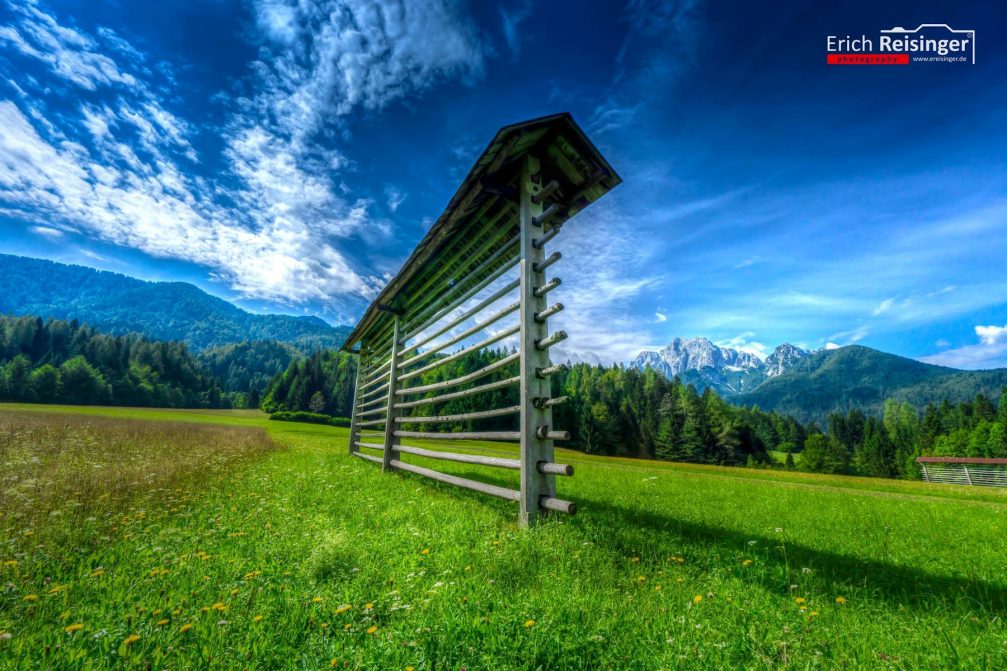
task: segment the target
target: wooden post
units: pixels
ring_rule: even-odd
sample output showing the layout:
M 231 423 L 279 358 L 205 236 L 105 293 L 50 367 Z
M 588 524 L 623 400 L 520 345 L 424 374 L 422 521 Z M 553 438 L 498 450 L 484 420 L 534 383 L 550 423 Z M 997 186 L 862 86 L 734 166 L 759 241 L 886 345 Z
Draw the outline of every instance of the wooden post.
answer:
M 540 437 L 539 427 L 546 427 L 545 432 L 551 430 L 552 410 L 542 403 L 550 396 L 550 380 L 539 375 L 539 371 L 550 366 L 548 352 L 538 348 L 537 343 L 548 336 L 547 320 L 537 321 L 535 315 L 546 308 L 546 297 L 536 295 L 536 290 L 545 284 L 545 274 L 535 266 L 545 261 L 544 249 L 534 244 L 535 239 L 545 236 L 544 226 L 535 226 L 534 220 L 542 214 L 543 204 L 534 202 L 533 197 L 542 191 L 542 185 L 534 179 L 539 170 L 539 161 L 531 156 L 525 159 L 520 180 L 520 314 L 520 455 L 521 465 L 520 488 L 520 525 L 534 525 L 543 511 L 540 504 L 541 497 L 555 497 L 555 476 L 539 471 L 539 462 L 552 462 L 554 449 L 552 440 Z
M 930 483 L 930 478 L 929 473 L 927 467 L 925 463 L 921 463 L 924 476 L 926 482 Z
M 349 432 L 349 444 L 348 449 L 351 456 L 356 450 L 355 443 L 357 439 L 358 406 L 360 397 L 361 372 L 363 367 L 363 349 L 362 346 L 356 357 L 356 369 L 355 380 L 351 411 L 351 422 Z
M 398 379 L 400 374 L 398 367 L 401 347 L 400 338 L 400 317 L 394 314 L 392 338 L 390 348 L 390 371 L 387 394 L 386 418 L 382 472 L 392 470 L 391 462 L 399 460 L 398 454 L 394 447 L 399 441 L 395 435 L 396 427 L 395 419 L 399 411 L 395 408 L 396 398 L 396 391 L 399 385 Z
M 965 474 L 968 485 L 973 485 L 973 482 L 967 464 L 963 464 L 964 474 Z

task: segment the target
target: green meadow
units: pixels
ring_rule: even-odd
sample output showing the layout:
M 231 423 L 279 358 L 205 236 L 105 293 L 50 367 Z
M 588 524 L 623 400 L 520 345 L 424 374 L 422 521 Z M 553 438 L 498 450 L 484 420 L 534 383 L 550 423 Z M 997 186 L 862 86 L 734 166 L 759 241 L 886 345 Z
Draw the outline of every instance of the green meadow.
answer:
M 256 411 L 191 411 L 4 405 L 0 407 L 0 669 L 480 669 L 1007 668 L 1007 493 L 999 490 L 605 458 L 560 450 L 556 461 L 575 465 L 574 478 L 559 478 L 559 496 L 578 502 L 576 517 L 556 516 L 533 530 L 518 529 L 516 505 L 402 473 L 384 474 L 373 464 L 346 454 L 347 429 L 272 421 Z M 411 461 L 496 483 L 516 485 L 517 473 L 406 457 Z M 511 445 L 466 443 L 450 449 L 513 456 Z

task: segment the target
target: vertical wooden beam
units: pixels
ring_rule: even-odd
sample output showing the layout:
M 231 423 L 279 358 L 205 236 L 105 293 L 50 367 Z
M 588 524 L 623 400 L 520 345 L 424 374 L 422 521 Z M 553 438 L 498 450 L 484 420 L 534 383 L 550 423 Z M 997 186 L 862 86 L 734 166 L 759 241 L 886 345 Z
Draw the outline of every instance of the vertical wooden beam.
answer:
M 973 482 L 967 464 L 963 464 L 964 474 L 965 474 L 968 485 L 973 485 Z
M 930 483 L 930 478 L 929 473 L 927 467 L 925 463 L 921 463 L 924 476 L 926 482 Z
M 391 461 L 398 460 L 398 452 L 393 449 L 399 442 L 395 435 L 396 425 L 394 420 L 398 413 L 394 406 L 396 399 L 395 393 L 399 386 L 398 379 L 400 372 L 398 368 L 399 354 L 402 348 L 400 341 L 400 319 L 398 315 L 394 315 L 392 338 L 390 348 L 390 371 L 387 394 L 386 419 L 382 468 L 383 472 L 392 470 Z
M 545 431 L 551 430 L 552 411 L 535 400 L 550 397 L 550 380 L 538 375 L 538 371 L 550 365 L 547 351 L 538 349 L 536 342 L 548 336 L 548 323 L 536 321 L 535 314 L 546 308 L 546 299 L 535 295 L 535 289 L 545 283 L 545 273 L 535 270 L 535 264 L 544 261 L 544 249 L 538 249 L 533 244 L 534 239 L 545 234 L 543 229 L 532 222 L 543 210 L 542 204 L 533 202 L 532 197 L 542 190 L 542 184 L 535 177 L 539 170 L 539 160 L 528 156 L 523 167 L 519 187 L 520 207 L 520 359 L 520 456 L 521 466 L 520 489 L 520 522 L 522 526 L 534 525 L 544 511 L 539 504 L 541 497 L 555 497 L 555 479 L 553 475 L 540 473 L 538 467 L 539 462 L 553 462 L 554 442 L 539 437 L 539 427 L 548 427 Z
M 358 407 L 360 396 L 361 371 L 363 367 L 363 345 L 356 356 L 356 369 L 354 389 L 352 400 L 351 413 L 351 422 L 349 432 L 349 443 L 348 450 L 351 455 L 356 451 L 355 441 L 357 442 L 357 426 Z

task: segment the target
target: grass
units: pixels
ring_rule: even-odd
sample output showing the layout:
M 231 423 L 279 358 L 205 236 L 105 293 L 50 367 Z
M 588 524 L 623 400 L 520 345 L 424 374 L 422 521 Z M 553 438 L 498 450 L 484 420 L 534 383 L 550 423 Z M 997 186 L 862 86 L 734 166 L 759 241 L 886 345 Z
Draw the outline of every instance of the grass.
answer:
M 345 428 L 271 422 L 258 413 L 240 413 L 0 406 L 0 668 L 316 668 L 385 669 L 936 668 L 1007 668 L 1007 552 L 1007 495 L 999 490 L 611 459 L 561 451 L 558 459 L 576 465 L 577 474 L 559 482 L 560 496 L 577 501 L 580 513 L 528 530 L 517 529 L 515 505 L 406 474 L 382 474 L 374 465 L 345 455 Z M 512 485 L 517 474 L 437 461 L 438 469 Z M 513 455 L 511 446 L 465 443 L 451 448 Z

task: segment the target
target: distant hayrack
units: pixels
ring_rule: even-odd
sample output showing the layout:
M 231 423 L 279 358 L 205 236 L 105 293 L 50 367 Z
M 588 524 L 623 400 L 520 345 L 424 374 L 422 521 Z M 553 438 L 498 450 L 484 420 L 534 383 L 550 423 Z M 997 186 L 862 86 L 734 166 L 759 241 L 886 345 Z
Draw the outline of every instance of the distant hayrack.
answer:
M 562 304 L 547 305 L 546 295 L 561 284 L 558 278 L 546 280 L 545 271 L 562 257 L 557 251 L 546 257 L 545 248 L 569 219 L 622 181 L 568 114 L 558 114 L 504 127 L 481 155 L 443 213 L 406 262 L 364 314 L 343 347 L 359 355 L 349 443 L 350 454 L 381 464 L 384 470 L 404 470 L 447 483 L 519 502 L 521 524 L 533 524 L 544 509 L 573 513 L 576 504 L 555 498 L 555 475 L 572 475 L 572 467 L 553 462 L 554 440 L 569 440 L 569 434 L 552 426 L 552 408 L 567 399 L 551 397 L 549 377 L 563 367 L 551 364 L 547 350 L 567 337 L 564 331 L 549 334 L 548 319 L 564 309 Z M 403 461 L 402 454 L 520 470 L 520 491 L 442 473 Z M 461 414 L 404 416 L 403 410 L 423 408 L 513 385 L 520 386 L 518 405 Z M 422 375 L 479 349 L 516 340 L 517 351 L 479 370 L 455 378 L 417 386 Z M 403 438 L 440 440 L 465 439 L 520 442 L 520 460 L 431 450 L 401 443 Z M 519 431 L 435 432 L 402 430 L 402 424 L 454 423 L 519 414 Z M 476 324 L 461 328 L 514 292 L 513 301 Z M 470 383 L 512 369 L 514 375 L 475 387 Z M 449 355 L 449 349 L 485 331 L 487 337 Z M 518 318 L 513 326 L 487 329 L 513 314 Z M 361 452 L 361 448 L 381 452 L 381 457 Z M 516 277 L 508 282 L 507 274 L 516 268 Z
M 1007 459 L 1001 458 L 955 457 L 931 457 L 917 457 L 915 461 L 921 465 L 923 477 L 926 482 L 984 486 L 1007 487 Z

